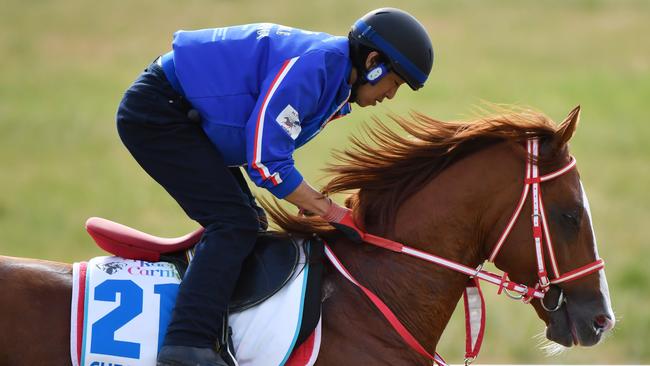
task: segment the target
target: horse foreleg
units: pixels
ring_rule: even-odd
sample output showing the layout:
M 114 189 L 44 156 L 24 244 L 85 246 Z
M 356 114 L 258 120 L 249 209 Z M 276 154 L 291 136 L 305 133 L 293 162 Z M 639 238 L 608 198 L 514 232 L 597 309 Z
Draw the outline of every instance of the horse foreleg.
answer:
M 72 267 L 68 264 L 29 259 L 0 256 L 0 365 L 7 366 L 32 365 L 71 365 L 69 340 L 70 334 L 70 310 L 72 279 Z

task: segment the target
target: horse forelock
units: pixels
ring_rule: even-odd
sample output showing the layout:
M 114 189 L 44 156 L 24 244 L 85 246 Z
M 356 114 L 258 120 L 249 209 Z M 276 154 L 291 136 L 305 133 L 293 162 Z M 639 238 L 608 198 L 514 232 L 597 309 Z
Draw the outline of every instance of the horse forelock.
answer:
M 476 119 L 463 121 L 442 121 L 414 111 L 408 116 L 389 115 L 389 120 L 398 126 L 397 130 L 375 116 L 371 128 L 367 123 L 362 128 L 362 135 L 350 137 L 351 148 L 333 153 L 337 162 L 330 165 L 326 170 L 332 177 L 323 189 L 324 194 L 347 193 L 354 194 L 346 202 L 347 206 L 354 209 L 359 222 L 370 226 L 392 228 L 394 214 L 403 201 L 416 192 L 448 166 L 463 157 L 499 142 L 509 142 L 522 145 L 527 138 L 538 137 L 542 142 L 553 141 L 560 128 L 548 117 L 542 113 L 531 109 L 491 105 L 489 109 L 480 109 Z M 332 229 L 316 217 L 299 218 L 276 206 L 270 214 L 274 222 L 284 230 L 296 232 L 326 234 Z M 565 146 L 558 146 L 553 154 L 554 158 L 567 150 Z M 526 149 L 521 149 L 523 157 Z

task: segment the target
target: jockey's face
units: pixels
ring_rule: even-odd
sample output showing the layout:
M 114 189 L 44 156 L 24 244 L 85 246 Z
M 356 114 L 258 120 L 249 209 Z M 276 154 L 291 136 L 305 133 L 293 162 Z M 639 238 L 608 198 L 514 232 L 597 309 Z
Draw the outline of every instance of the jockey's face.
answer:
M 392 99 L 401 85 L 404 84 L 404 80 L 391 70 L 387 75 L 382 78 L 379 82 L 374 85 L 367 83 L 360 85 L 356 91 L 356 97 L 355 101 L 360 107 L 364 107 L 381 103 L 385 98 Z M 377 65 L 379 54 L 373 51 L 368 56 L 366 63 L 366 68 L 369 69 Z

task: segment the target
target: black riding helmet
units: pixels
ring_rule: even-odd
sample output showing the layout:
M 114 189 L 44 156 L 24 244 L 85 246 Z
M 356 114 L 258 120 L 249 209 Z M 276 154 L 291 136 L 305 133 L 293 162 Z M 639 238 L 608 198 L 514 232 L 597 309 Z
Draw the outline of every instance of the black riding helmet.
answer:
M 367 13 L 354 24 L 348 37 L 350 41 L 352 50 L 357 49 L 359 44 L 379 52 L 388 59 L 390 68 L 400 76 L 414 90 L 421 88 L 424 84 L 431 70 L 434 57 L 431 41 L 425 29 L 420 22 L 407 12 L 394 8 L 380 8 Z M 365 71 L 365 65 L 355 65 L 363 71 Z

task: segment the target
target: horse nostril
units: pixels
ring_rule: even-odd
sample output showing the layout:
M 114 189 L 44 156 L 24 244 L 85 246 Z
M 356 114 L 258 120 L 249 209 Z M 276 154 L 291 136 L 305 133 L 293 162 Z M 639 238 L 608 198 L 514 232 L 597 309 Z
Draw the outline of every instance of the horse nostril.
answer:
M 605 332 L 613 328 L 614 323 L 611 318 L 607 315 L 602 314 L 597 316 L 596 316 L 594 320 L 594 328 L 597 330 Z

